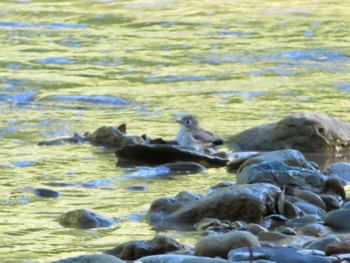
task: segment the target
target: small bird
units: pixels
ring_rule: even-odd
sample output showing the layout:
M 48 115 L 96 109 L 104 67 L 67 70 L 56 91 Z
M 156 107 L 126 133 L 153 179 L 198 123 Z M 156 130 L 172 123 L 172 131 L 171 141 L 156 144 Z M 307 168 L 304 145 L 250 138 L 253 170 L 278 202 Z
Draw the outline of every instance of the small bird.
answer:
M 176 121 L 180 124 L 180 129 L 176 137 L 177 144 L 183 147 L 193 147 L 197 148 L 210 147 L 223 144 L 223 140 L 214 136 L 211 132 L 207 131 L 200 127 L 198 121 L 193 115 L 187 115 Z

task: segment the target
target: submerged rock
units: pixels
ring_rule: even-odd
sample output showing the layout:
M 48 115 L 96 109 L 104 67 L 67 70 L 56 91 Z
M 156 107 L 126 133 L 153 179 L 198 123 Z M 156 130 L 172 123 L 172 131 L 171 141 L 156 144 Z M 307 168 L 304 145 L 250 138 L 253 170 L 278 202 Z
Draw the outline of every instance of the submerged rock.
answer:
M 198 241 L 195 246 L 195 256 L 216 257 L 227 258 L 229 251 L 235 248 L 244 247 L 249 246 L 260 247 L 260 244 L 258 238 L 250 232 L 237 230 L 225 234 L 211 235 L 203 238 Z
M 228 144 L 238 151 L 270 151 L 284 149 L 295 149 L 304 152 L 333 152 L 350 147 L 350 124 L 328 116 L 314 113 L 304 112 L 297 113 L 287 116 L 280 121 L 268 124 L 261 125 L 247 130 L 233 136 L 227 140 Z
M 109 219 L 99 216 L 94 213 L 84 209 L 76 209 L 78 210 L 73 210 L 65 213 L 61 215 L 60 219 L 59 217 L 59 222 L 62 226 L 67 227 L 77 228 L 84 229 L 97 228 L 104 227 L 108 227 L 115 223 L 114 219 Z
M 61 145 L 69 143 L 70 144 L 76 144 L 80 143 L 85 142 L 87 141 L 85 137 L 76 133 L 72 136 L 72 137 L 56 139 L 53 140 L 41 141 L 37 143 L 39 144 L 37 145 L 42 146 Z
M 171 251 L 179 250 L 183 250 L 184 248 L 183 246 L 173 239 L 169 237 L 162 235 L 156 235 L 152 240 L 148 241 L 131 241 L 104 252 L 106 254 L 112 255 L 125 260 L 135 260 L 147 256 L 151 255 L 164 254 Z
M 197 152 L 185 150 L 174 146 L 168 145 L 127 145 L 121 148 L 116 151 L 117 161 L 117 165 L 121 166 L 140 165 L 158 165 L 179 162 L 193 162 L 197 163 L 206 167 L 221 167 L 225 166 L 228 160 L 203 154 Z
M 57 191 L 49 189 L 43 188 L 37 188 L 33 189 L 33 192 L 37 195 L 41 197 L 50 198 L 57 198 L 61 196 L 61 193 Z
M 184 200 L 180 197 L 170 198 L 162 198 L 154 201 L 151 206 L 150 210 L 147 215 L 149 223 L 157 229 L 169 229 L 186 228 L 193 229 L 193 225 L 204 218 L 214 218 L 222 220 L 242 220 L 248 222 L 261 222 L 264 216 L 271 214 L 275 208 L 277 197 L 282 191 L 274 185 L 261 183 L 262 184 L 242 185 L 236 185 L 219 189 L 205 196 L 198 196 L 195 198 Z

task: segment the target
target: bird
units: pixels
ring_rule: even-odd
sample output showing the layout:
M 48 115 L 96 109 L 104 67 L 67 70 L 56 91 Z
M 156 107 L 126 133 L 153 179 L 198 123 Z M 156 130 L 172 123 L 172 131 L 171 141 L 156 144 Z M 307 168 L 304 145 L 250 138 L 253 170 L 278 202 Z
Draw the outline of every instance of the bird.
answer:
M 207 131 L 200 127 L 197 118 L 191 115 L 186 115 L 176 121 L 180 124 L 180 128 L 175 139 L 178 145 L 182 147 L 188 147 L 200 148 L 211 147 L 223 144 L 223 140 L 214 136 L 211 132 Z

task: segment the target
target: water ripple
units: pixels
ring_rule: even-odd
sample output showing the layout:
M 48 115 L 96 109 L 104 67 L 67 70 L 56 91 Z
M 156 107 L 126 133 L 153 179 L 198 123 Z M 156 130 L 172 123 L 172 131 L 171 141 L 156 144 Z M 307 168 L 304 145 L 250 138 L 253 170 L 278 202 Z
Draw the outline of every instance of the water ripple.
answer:
M 146 80 L 150 82 L 172 82 L 189 81 L 209 81 L 218 80 L 218 78 L 216 77 L 197 76 L 194 75 L 192 76 L 175 76 L 157 77 L 146 77 Z
M 54 96 L 50 96 L 42 98 L 43 100 L 58 101 L 88 102 L 92 103 L 107 104 L 117 105 L 126 104 L 131 104 L 131 101 L 129 101 L 123 98 L 118 97 L 100 96 L 79 95 L 52 95 Z
M 77 28 L 84 29 L 88 27 L 88 24 L 84 24 L 66 23 L 60 23 L 56 22 L 52 23 L 40 23 L 20 22 L 10 22 L 0 21 L 0 27 L 21 28 L 26 27 L 30 27 L 49 28 Z

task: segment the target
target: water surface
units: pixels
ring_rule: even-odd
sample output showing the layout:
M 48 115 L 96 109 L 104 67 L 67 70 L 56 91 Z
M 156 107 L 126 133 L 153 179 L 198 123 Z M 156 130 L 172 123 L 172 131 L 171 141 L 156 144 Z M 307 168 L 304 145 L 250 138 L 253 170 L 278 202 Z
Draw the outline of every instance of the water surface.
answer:
M 197 116 L 204 127 L 225 138 L 252 126 L 277 120 L 288 114 L 302 110 L 325 113 L 349 122 L 350 50 L 350 4 L 336 0 L 314 1 L 271 1 L 245 0 L 237 2 L 226 0 L 214 1 L 112 1 L 83 0 L 51 1 L 5 1 L 0 2 L 0 38 L 1 42 L 0 71 L 0 137 L 1 149 L 0 162 L 1 176 L 0 206 L 1 216 L 1 262 L 47 262 L 64 257 L 103 251 L 130 240 L 151 238 L 156 234 L 142 218 L 152 201 L 161 197 L 174 195 L 183 190 L 206 193 L 208 188 L 220 181 L 234 180 L 234 175 L 226 173 L 225 169 L 211 169 L 202 174 L 163 178 L 148 176 L 144 169 L 141 176 L 135 176 L 136 171 L 115 167 L 114 154 L 101 154 L 99 150 L 86 144 L 45 147 L 37 146 L 37 142 L 96 130 L 99 126 L 127 123 L 129 133 L 174 139 L 177 131 L 175 116 L 179 113 L 191 113 Z M 117 225 L 104 229 L 82 230 L 62 228 L 56 220 L 62 213 L 79 208 L 88 209 L 100 215 L 119 220 Z M 62 193 L 58 199 L 39 198 L 30 190 L 39 187 L 52 189 Z M 183 243 L 194 244 L 196 234 L 171 231 L 166 233 Z

